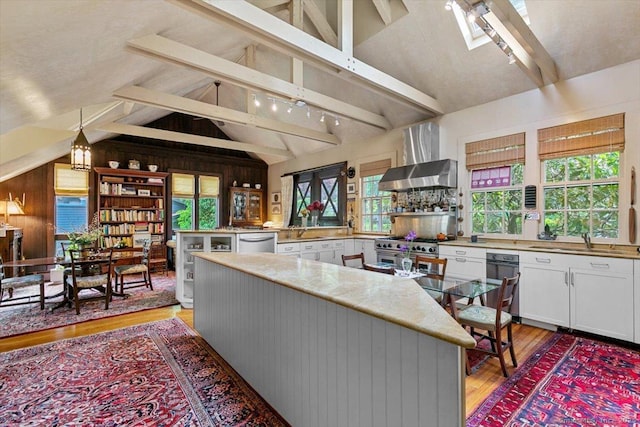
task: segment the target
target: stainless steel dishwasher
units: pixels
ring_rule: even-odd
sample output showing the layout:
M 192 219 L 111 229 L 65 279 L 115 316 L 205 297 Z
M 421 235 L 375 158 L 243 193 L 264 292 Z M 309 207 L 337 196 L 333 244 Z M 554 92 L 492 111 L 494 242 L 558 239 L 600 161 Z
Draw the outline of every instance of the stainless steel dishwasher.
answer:
M 504 277 L 515 277 L 519 271 L 519 255 L 515 254 L 499 253 L 495 253 L 487 252 L 486 257 L 486 280 L 500 283 Z M 512 305 L 511 314 L 519 321 L 519 288 L 518 286 Z M 498 304 L 498 290 L 487 294 L 487 305 L 495 308 Z
M 273 232 L 274 233 L 239 233 L 237 241 L 237 252 L 242 253 L 256 253 L 265 252 L 276 253 L 277 245 L 277 233 Z

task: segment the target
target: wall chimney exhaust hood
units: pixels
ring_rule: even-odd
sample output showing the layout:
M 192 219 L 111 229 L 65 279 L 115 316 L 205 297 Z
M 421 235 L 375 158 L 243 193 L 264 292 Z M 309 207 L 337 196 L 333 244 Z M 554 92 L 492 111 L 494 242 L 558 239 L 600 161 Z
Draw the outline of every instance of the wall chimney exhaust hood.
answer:
M 389 169 L 380 180 L 378 187 L 379 191 L 405 191 L 420 188 L 457 188 L 457 161 L 449 159 L 439 160 L 439 133 L 437 125 L 432 122 L 425 122 L 404 130 L 404 166 Z

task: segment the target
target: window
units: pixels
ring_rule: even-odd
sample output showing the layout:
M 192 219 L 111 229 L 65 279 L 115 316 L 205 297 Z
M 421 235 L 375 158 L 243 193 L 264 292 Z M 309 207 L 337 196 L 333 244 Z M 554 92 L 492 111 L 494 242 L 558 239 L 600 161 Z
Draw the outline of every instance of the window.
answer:
M 55 211 L 54 210 L 55 226 L 56 254 L 59 252 L 60 244 L 68 242 L 67 233 L 76 230 L 81 230 L 88 226 L 88 193 L 89 189 L 87 172 L 72 170 L 70 164 L 61 164 L 55 163 L 54 171 Z
M 572 236 L 579 237 L 587 231 L 594 237 L 609 238 L 617 238 L 619 226 L 619 170 L 620 152 L 607 152 L 603 153 L 544 160 L 543 165 L 544 186 L 543 191 L 544 204 L 543 223 L 551 232 L 560 236 Z
M 319 214 L 318 223 L 324 225 L 344 225 L 344 212 L 346 200 L 346 178 L 343 173 L 347 165 L 343 163 L 337 165 L 333 165 L 321 168 L 294 174 L 294 213 L 292 216 L 292 224 L 301 225 L 301 213 L 302 209 L 306 209 L 313 201 L 320 200 L 324 205 L 324 210 Z
M 522 234 L 524 197 L 523 192 L 523 173 L 524 165 L 519 162 L 510 166 L 472 171 L 472 181 L 475 175 L 485 175 L 484 184 L 477 184 L 482 187 L 474 189 L 472 183 L 471 198 L 471 208 L 472 234 L 478 233 L 487 234 L 508 234 L 515 235 Z M 507 171 L 509 185 L 502 187 L 500 183 L 485 176 L 491 176 L 492 172 L 503 171 Z M 490 179 L 491 183 L 487 183 Z
M 219 195 L 220 181 L 218 176 L 172 173 L 172 197 L 171 201 L 172 223 L 172 230 L 210 230 L 219 227 Z
M 383 175 L 391 166 L 391 159 L 385 159 L 372 162 L 364 163 L 360 166 L 361 206 L 361 231 L 378 232 L 389 232 L 391 229 L 391 224 L 390 217 L 387 213 L 391 211 L 392 201 L 392 192 L 378 190 L 378 184 Z

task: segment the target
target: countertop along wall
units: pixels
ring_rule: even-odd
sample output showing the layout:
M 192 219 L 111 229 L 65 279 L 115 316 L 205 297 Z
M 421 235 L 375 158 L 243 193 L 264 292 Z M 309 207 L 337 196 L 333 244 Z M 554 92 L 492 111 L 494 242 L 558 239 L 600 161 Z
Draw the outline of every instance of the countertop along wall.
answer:
M 470 235 L 468 215 L 470 203 L 469 194 L 469 179 L 465 166 L 464 145 L 472 141 L 526 131 L 526 150 L 525 185 L 540 185 L 540 169 L 537 157 L 537 129 L 622 112 L 626 113 L 626 147 L 621 169 L 620 192 L 620 214 L 621 233 L 619 241 L 612 243 L 629 244 L 628 233 L 629 182 L 631 166 L 640 171 L 640 61 L 633 61 L 628 63 L 543 87 L 474 107 L 444 115 L 435 120 L 439 123 L 441 147 L 440 158 L 458 159 L 458 183 L 464 195 L 460 202 L 467 208 L 463 213 L 465 217 L 461 225 L 466 237 Z M 343 141 L 341 146 L 325 150 L 304 158 L 271 165 L 269 169 L 269 191 L 280 191 L 280 178 L 283 174 L 347 160 L 349 166 L 382 157 L 390 158 L 398 164 L 402 161 L 402 129 L 395 129 L 379 137 L 362 140 Z M 535 240 L 540 227 L 538 221 L 526 221 L 521 239 Z M 348 181 L 358 183 L 360 169 L 356 166 L 356 179 Z M 538 191 L 538 207 L 542 199 Z M 578 239 L 567 239 L 569 243 Z M 635 240 L 640 241 L 640 234 Z

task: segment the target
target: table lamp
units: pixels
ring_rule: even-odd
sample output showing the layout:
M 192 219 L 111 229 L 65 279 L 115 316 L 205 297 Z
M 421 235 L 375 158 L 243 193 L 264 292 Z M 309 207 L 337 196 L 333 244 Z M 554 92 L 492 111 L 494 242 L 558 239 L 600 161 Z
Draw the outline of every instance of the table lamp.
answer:
M 22 203 L 16 198 L 15 200 L 0 200 L 0 214 L 4 214 L 4 224 L 8 225 L 8 220 L 10 215 L 24 215 L 25 213 L 22 207 Z

